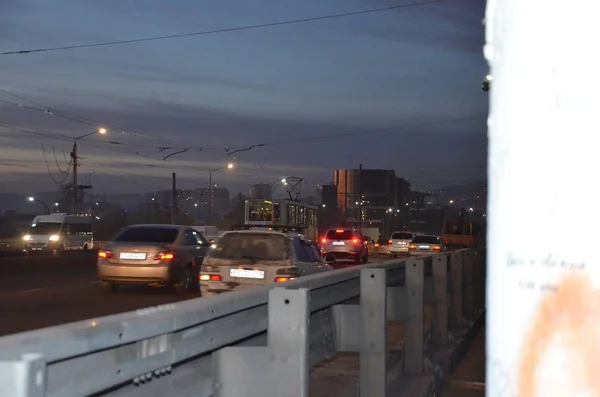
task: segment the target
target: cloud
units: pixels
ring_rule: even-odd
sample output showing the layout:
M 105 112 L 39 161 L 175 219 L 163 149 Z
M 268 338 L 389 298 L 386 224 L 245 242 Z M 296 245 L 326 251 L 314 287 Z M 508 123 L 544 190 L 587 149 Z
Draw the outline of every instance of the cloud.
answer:
M 14 29 L 17 25 L 15 22 L 15 18 L 16 12 L 21 8 L 26 7 L 24 1 L 16 0 L 0 0 L 0 41 L 7 40 L 12 38 L 14 33 Z
M 354 20 L 343 24 L 342 31 L 359 36 L 391 42 L 403 43 L 446 51 L 449 53 L 480 56 L 483 60 L 483 48 L 484 42 L 482 21 L 484 17 L 485 7 L 485 2 L 478 0 L 453 0 L 444 2 L 431 4 L 392 11 L 385 13 L 376 24 L 367 19 Z M 399 5 L 398 0 L 379 0 L 374 2 L 365 2 L 371 7 L 392 6 Z

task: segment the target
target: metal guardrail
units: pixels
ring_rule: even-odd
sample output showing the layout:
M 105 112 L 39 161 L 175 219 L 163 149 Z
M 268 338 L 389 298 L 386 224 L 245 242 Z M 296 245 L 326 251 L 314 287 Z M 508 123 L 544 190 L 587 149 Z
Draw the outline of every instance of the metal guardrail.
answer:
M 69 397 L 95 395 L 128 396 L 305 397 L 309 395 L 309 374 L 312 367 L 339 351 L 359 352 L 360 365 L 358 380 L 360 396 L 379 397 L 390 396 L 393 383 L 409 373 L 427 374 L 426 350 L 428 339 L 424 332 L 424 303 L 433 303 L 434 318 L 430 337 L 432 346 L 449 346 L 449 326 L 465 327 L 464 315 L 477 317 L 475 301 L 483 308 L 482 295 L 473 287 L 481 277 L 474 274 L 474 269 L 483 269 L 483 255 L 478 251 L 462 250 L 432 257 L 381 262 L 301 278 L 293 281 L 159 306 L 111 316 L 7 336 L 0 339 L 0 396 L 21 397 Z M 404 341 L 400 371 L 388 371 L 397 360 L 387 350 L 387 324 L 389 320 L 404 322 Z

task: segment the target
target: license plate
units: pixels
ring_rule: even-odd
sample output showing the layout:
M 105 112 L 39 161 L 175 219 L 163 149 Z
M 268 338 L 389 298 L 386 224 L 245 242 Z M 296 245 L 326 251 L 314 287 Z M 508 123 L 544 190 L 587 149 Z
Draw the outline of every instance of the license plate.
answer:
M 336 245 L 344 245 L 344 242 L 339 241 L 335 241 L 331 244 Z
M 32 248 L 32 250 L 36 251 L 40 251 L 43 249 L 39 248 Z
M 405 245 L 408 243 L 404 242 L 398 242 L 399 245 Z
M 256 279 L 264 279 L 265 276 L 264 271 L 260 270 L 255 270 L 235 269 L 231 269 L 230 272 L 230 276 L 233 277 L 243 278 Z
M 421 250 L 429 250 L 430 248 L 430 246 L 426 245 L 420 245 L 418 248 Z
M 131 260 L 145 260 L 146 258 L 146 254 L 144 253 L 120 253 L 120 259 Z

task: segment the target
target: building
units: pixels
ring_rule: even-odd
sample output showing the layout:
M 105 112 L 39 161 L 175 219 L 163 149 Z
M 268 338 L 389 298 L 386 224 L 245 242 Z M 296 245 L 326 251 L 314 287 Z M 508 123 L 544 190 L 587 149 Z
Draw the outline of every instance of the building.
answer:
M 344 225 L 358 227 L 360 218 L 363 227 L 378 227 L 382 237 L 390 235 L 394 230 L 401 230 L 408 221 L 409 216 L 407 206 L 409 201 L 410 185 L 406 180 L 397 177 L 394 170 L 352 169 L 339 169 L 334 172 L 334 183 L 337 187 L 337 208 L 338 214 Z
M 255 184 L 250 187 L 249 194 L 249 199 L 264 199 L 268 200 L 272 199 L 272 193 L 273 187 L 269 184 Z
M 323 233 L 328 229 L 333 228 L 339 225 L 341 221 L 338 210 L 337 195 L 337 186 L 332 183 L 328 185 L 323 185 L 319 188 L 321 194 L 320 201 L 321 210 L 319 216 L 319 230 Z
M 194 189 L 177 189 L 177 196 L 179 213 L 188 214 L 198 221 L 206 222 L 208 217 L 209 209 L 209 198 L 211 191 L 209 188 L 198 188 Z M 221 215 L 230 209 L 230 193 L 228 189 L 216 186 L 212 188 L 212 216 L 215 217 Z M 158 208 L 166 209 L 172 207 L 172 191 L 168 190 L 161 190 L 146 194 L 146 203 L 154 202 Z
M 436 196 L 428 192 L 414 191 L 410 193 L 410 202 L 409 209 L 410 209 L 408 226 L 404 230 L 432 234 L 440 234 L 446 213 L 443 207 L 437 204 Z

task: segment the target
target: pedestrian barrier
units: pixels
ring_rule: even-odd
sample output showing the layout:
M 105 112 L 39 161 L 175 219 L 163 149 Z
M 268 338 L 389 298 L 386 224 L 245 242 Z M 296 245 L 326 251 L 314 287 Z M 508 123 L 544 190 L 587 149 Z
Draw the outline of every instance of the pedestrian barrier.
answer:
M 443 375 L 451 372 L 462 356 L 483 320 L 485 263 L 483 251 L 461 250 L 428 257 L 386 261 L 305 277 L 282 284 L 276 284 L 165 305 L 8 336 L 0 338 L 0 396 L 13 397 L 138 396 L 291 397 L 359 395 L 371 397 L 436 395 Z M 315 369 L 325 361 L 332 360 L 338 352 L 355 352 L 358 365 L 354 382 L 343 390 L 324 391 L 323 376 L 332 375 L 332 384 L 337 374 L 319 374 L 317 391 L 314 377 Z M 404 340 L 401 349 L 389 351 L 388 344 L 392 321 L 403 323 Z M 426 332 L 424 309 L 426 305 L 432 308 L 431 330 Z

